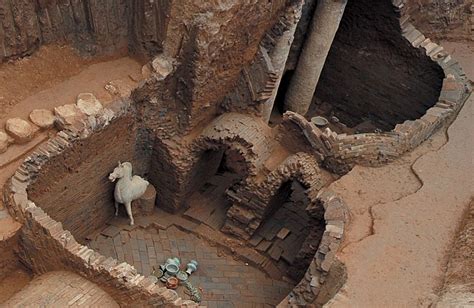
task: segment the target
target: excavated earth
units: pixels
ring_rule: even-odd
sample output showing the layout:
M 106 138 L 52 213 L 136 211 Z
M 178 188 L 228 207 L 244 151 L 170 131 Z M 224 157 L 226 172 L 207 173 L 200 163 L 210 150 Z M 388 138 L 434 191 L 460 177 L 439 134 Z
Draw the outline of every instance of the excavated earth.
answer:
M 115 98 L 104 87 L 107 83 L 113 80 L 128 88 L 133 88 L 141 76 L 141 65 L 136 60 L 119 53 L 114 55 L 86 58 L 81 56 L 71 47 L 67 45 L 48 45 L 40 48 L 34 55 L 17 60 L 0 64 L 0 127 L 3 127 L 7 119 L 17 117 L 27 119 L 30 112 L 34 109 L 46 109 L 50 110 L 59 105 L 74 103 L 78 94 L 82 92 L 93 92 L 104 106 Z M 24 158 L 51 135 L 56 133 L 52 130 L 41 131 L 31 142 L 24 144 L 12 144 L 5 153 L 0 153 L 0 194 L 2 194 L 4 184 L 19 166 Z M 0 281 L 0 303 L 4 301 L 23 288 L 31 279 L 31 274 L 25 269 L 19 265 L 12 265 L 13 270 L 7 277 Z M 22 226 L 10 217 L 3 205 L 3 199 L 0 197 L 0 259 L 10 252 L 15 247 L 3 247 L 2 240 L 8 238 Z
M 474 169 L 472 155 L 474 148 L 473 131 L 474 99 L 472 95 L 452 125 L 445 131 L 440 131 L 414 151 L 391 164 L 379 168 L 355 167 L 351 172 L 332 184 L 331 189 L 340 194 L 349 206 L 352 220 L 343 246 L 338 256 L 347 268 L 347 281 L 341 290 L 327 306 L 368 306 L 372 307 L 393 306 L 415 306 L 436 303 L 438 294 L 449 303 L 453 291 L 459 290 L 465 295 L 474 292 L 472 284 L 472 271 L 464 271 L 460 269 L 472 269 L 473 222 L 472 207 Z M 29 59 L 0 66 L 0 82 L 4 84 L 7 90 L 0 93 L 0 124 L 8 117 L 19 116 L 25 118 L 31 109 L 40 107 L 47 108 L 71 102 L 79 92 L 96 92 L 99 99 L 105 102 L 111 99 L 103 89 L 104 84 L 112 79 L 127 79 L 131 73 L 139 74 L 140 65 L 132 59 L 119 57 L 103 59 L 101 63 L 76 59 L 68 50 L 57 47 L 46 47 Z M 19 147 L 9 149 L 8 163 L 5 155 L 0 162 L 0 188 L 18 166 L 21 160 L 33 148 Z M 446 43 L 445 45 L 461 63 L 470 77 L 474 79 L 473 45 Z M 0 283 L 0 302 L 9 297 L 29 281 L 28 273 L 19 271 Z M 37 57 L 52 58 L 50 54 L 68 56 L 74 65 L 58 68 L 57 79 L 51 78 L 52 74 L 40 74 L 47 71 L 48 63 L 36 61 Z M 4 214 L 0 203 L 0 241 L 4 234 L 14 231 L 20 226 Z M 39 144 L 48 136 L 45 132 L 35 144 Z M 62 97 L 54 97 L 52 93 L 64 93 Z M 12 72 L 17 72 L 17 79 L 10 78 Z
M 357 167 L 339 180 L 331 184 L 331 188 L 342 196 L 350 209 L 351 221 L 343 247 L 337 256 L 347 267 L 347 280 L 341 291 L 326 305 L 330 307 L 352 307 L 356 306 L 377 307 L 400 306 L 406 307 L 427 306 L 438 301 L 438 294 L 443 293 L 452 286 L 461 288 L 463 295 L 472 302 L 473 289 L 472 260 L 473 243 L 472 236 L 472 214 L 465 214 L 474 195 L 474 165 L 473 161 L 474 145 L 474 97 L 471 95 L 456 119 L 446 131 L 441 130 L 415 150 L 393 163 L 379 168 Z M 445 47 L 459 60 L 470 79 L 474 79 L 474 48 L 473 44 L 445 43 Z M 442 299 L 449 301 L 439 305 L 453 304 L 452 298 L 460 298 L 449 294 Z M 461 269 L 463 274 L 456 277 L 449 273 Z M 460 227 L 459 240 L 454 240 Z

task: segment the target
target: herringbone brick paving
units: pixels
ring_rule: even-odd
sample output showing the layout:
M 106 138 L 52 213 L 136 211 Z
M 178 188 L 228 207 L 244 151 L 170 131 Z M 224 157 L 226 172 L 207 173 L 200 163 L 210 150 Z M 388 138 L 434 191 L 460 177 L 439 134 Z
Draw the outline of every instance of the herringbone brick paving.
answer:
M 182 231 L 171 225 L 165 230 L 159 230 L 154 227 L 142 228 L 138 227 L 133 229 L 124 224 L 123 228 L 117 227 L 108 227 L 89 243 L 90 247 L 107 256 L 113 257 L 121 261 L 125 261 L 135 266 L 140 273 L 148 275 L 168 258 L 176 256 L 180 258 L 183 266 L 192 259 L 199 261 L 198 269 L 189 279 L 195 287 L 202 288 L 203 298 L 202 304 L 211 307 L 257 307 L 265 305 L 276 305 L 290 292 L 293 286 L 286 282 L 271 279 L 259 270 L 233 258 L 226 253 L 193 235 Z M 182 298 L 189 299 L 188 295 L 184 293 L 184 287 L 179 287 L 177 291 Z

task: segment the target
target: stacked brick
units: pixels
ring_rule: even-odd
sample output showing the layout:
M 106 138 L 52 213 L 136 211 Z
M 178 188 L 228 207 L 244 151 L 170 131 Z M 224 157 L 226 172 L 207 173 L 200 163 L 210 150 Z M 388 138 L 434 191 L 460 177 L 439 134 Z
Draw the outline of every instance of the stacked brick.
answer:
M 323 207 L 325 211 L 324 216 L 326 223 L 326 227 L 314 258 L 309 267 L 304 277 L 293 290 L 288 298 L 282 301 L 281 305 L 286 305 L 290 304 L 297 305 L 305 305 L 309 303 L 316 303 L 318 296 L 332 266 L 336 260 L 336 254 L 343 240 L 344 231 L 349 219 L 347 208 L 343 200 L 333 192 L 323 188 L 319 193 L 315 201 L 307 210 L 310 214 L 314 212 L 318 212 L 318 207 Z M 325 303 L 319 303 L 321 306 Z
M 253 179 L 248 179 L 246 185 L 233 188 L 228 191 L 229 198 L 233 201 L 233 205 L 227 213 L 227 219 L 222 231 L 248 239 L 257 229 L 265 218 L 270 209 L 268 208 L 271 200 L 276 194 L 279 188 L 287 181 L 296 180 L 308 188 L 308 197 L 311 198 L 311 192 L 319 191 L 324 185 L 317 162 L 314 159 L 311 155 L 304 153 L 298 153 L 290 156 L 274 170 L 266 176 L 265 180 L 260 182 Z
M 193 115 L 198 125 L 207 111 L 214 116 L 215 109 L 210 107 L 223 92 L 207 96 L 205 92 L 219 87 L 226 88 L 233 78 L 214 84 L 208 78 L 213 71 L 195 80 L 193 75 L 179 80 L 174 76 L 158 81 L 150 77 L 133 95 L 138 111 L 136 116 L 144 128 L 130 127 L 129 134 L 140 139 L 146 135 L 147 141 L 140 140 L 142 148 L 131 147 L 125 153 L 140 162 L 139 169 L 146 170 L 151 155 L 150 180 L 157 188 L 157 204 L 174 212 L 181 207 L 190 193 L 201 183 L 212 170 L 216 170 L 224 152 L 231 149 L 242 158 L 245 173 L 243 182 L 227 191 L 228 196 L 234 203 L 228 212 L 223 231 L 248 239 L 266 217 L 271 199 L 285 182 L 295 180 L 307 188 L 307 197 L 311 201 L 307 211 L 315 216 L 324 207 L 326 228 L 314 259 L 304 277 L 293 292 L 292 302 L 299 304 L 314 302 L 335 260 L 335 255 L 341 243 L 347 218 L 345 206 L 342 200 L 331 192 L 321 189 L 325 184 L 318 164 L 323 163 L 332 170 L 340 173 L 347 172 L 353 164 L 377 165 L 395 158 L 417 146 L 456 115 L 471 90 L 467 79 L 458 64 L 436 44 L 427 39 L 410 24 L 406 16 L 400 21 L 403 34 L 414 47 L 423 47 L 429 57 L 443 68 L 446 76 L 438 102 L 419 119 L 398 124 L 391 132 L 349 135 L 337 134 L 328 129 L 322 131 L 299 115 L 291 113 L 285 114 L 285 123 L 290 123 L 300 131 L 311 147 L 311 151 L 299 151 L 306 146 L 292 148 L 275 139 L 275 133 L 260 118 L 236 113 L 225 113 L 203 128 L 199 126 L 184 136 L 178 136 Z M 78 227 L 81 221 L 68 223 L 66 215 L 54 217 L 54 201 L 49 208 L 38 202 L 39 207 L 30 198 L 45 192 L 34 186 L 49 169 L 48 163 L 62 156 L 74 147 L 79 149 L 101 133 L 113 131 L 115 123 L 130 123 L 131 112 L 127 101 L 120 101 L 102 111 L 99 115 L 82 120 L 63 131 L 25 160 L 6 187 L 4 198 L 10 213 L 24 224 L 21 235 L 20 250 L 22 261 L 38 273 L 65 269 L 74 271 L 100 285 L 122 305 L 154 306 L 187 304 L 176 293 L 156 285 L 151 278 L 142 276 L 131 266 L 103 256 L 76 241 L 86 233 Z M 255 61 L 236 73 L 241 78 L 235 91 L 228 95 L 224 110 L 236 110 L 243 111 L 268 99 L 273 89 L 274 80 L 267 50 L 261 48 Z M 42 35 L 49 32 L 41 28 L 16 41 L 12 40 L 12 27 L 8 18 L 3 19 L 0 34 L 2 44 L 3 58 L 25 53 L 46 40 Z M 21 11 L 37 10 L 22 0 L 12 7 L 26 6 Z M 393 3 L 405 16 L 404 1 L 398 0 Z M 104 223 L 110 216 L 106 212 L 93 222 Z M 194 65 L 206 64 L 209 57 L 205 53 Z M 145 37 L 160 40 L 148 27 Z M 0 16 L 14 15 L 0 6 Z M 197 88 L 189 92 L 183 86 L 187 82 Z M 183 51 L 183 55 L 194 61 L 194 53 Z M 231 67 L 241 67 L 246 59 L 241 59 Z M 145 9 L 158 9 L 150 3 L 145 4 Z M 205 113 L 191 113 L 192 109 L 203 109 Z M 206 152 L 212 152 L 206 161 L 201 161 Z M 43 24 L 39 14 L 38 21 L 26 25 Z M 99 24 L 92 29 L 106 31 Z M 181 105 L 181 99 L 189 99 L 186 105 Z M 91 28 L 78 22 L 78 27 Z M 201 87 L 204 83 L 216 88 Z M 81 1 L 71 1 L 72 7 Z M 65 12 L 71 8 L 66 6 L 61 9 Z M 14 31 L 23 29 L 18 24 Z M 62 166 L 67 169 L 67 158 Z M 56 206 L 65 206 L 62 200 Z M 60 25 L 60 29 L 73 29 Z M 44 23 L 58 26 L 55 22 Z M 203 102 L 210 104 L 203 108 Z M 152 154 L 149 148 L 153 142 Z M 46 191 L 49 185 L 42 185 Z M 284 125 L 276 129 L 284 130 Z M 107 149 L 98 149 L 106 153 Z
M 313 147 L 315 155 L 321 160 L 328 169 L 336 173 L 343 174 L 349 171 L 354 164 L 374 166 L 388 162 L 413 149 L 427 139 L 438 129 L 452 120 L 462 107 L 472 90 L 470 83 L 459 64 L 451 56 L 444 52 L 443 48 L 425 37 L 408 22 L 409 16 L 404 15 L 404 4 L 401 0 L 394 3 L 404 16 L 401 22 L 402 32 L 405 38 L 416 48 L 423 48 L 428 56 L 444 70 L 446 76 L 444 81 L 438 102 L 425 113 L 421 118 L 414 120 L 409 120 L 397 125 L 392 131 L 379 133 L 370 133 L 350 135 L 336 133 L 327 128 L 323 132 L 313 124 L 305 120 L 302 116 L 289 112 L 285 113 L 285 120 L 295 123 L 302 131 L 309 144 Z
M 224 112 L 243 112 L 247 113 L 252 110 L 250 106 L 255 114 L 260 112 L 260 106 L 264 104 L 272 95 L 275 90 L 276 92 L 276 82 L 278 78 L 266 48 L 260 46 L 254 61 L 244 67 L 241 71 L 236 87 L 226 95 L 219 107 Z
M 171 211 L 176 211 L 184 205 L 188 193 L 194 191 L 197 185 L 202 185 L 203 181 L 217 171 L 218 165 L 224 151 L 231 150 L 237 153 L 243 162 L 238 162 L 245 174 L 241 174 L 248 179 L 263 178 L 269 172 L 265 163 L 280 146 L 273 138 L 271 129 L 259 118 L 237 113 L 226 113 L 214 120 L 196 136 L 191 139 L 177 137 L 167 140 L 159 138 L 155 144 L 152 160 L 152 171 L 150 178 L 156 184 L 158 204 Z M 207 161 L 201 161 L 206 151 L 214 152 L 215 157 Z M 155 164 L 159 165 L 160 173 L 155 173 Z
M 261 114 L 263 106 L 270 105 L 270 110 L 273 105 L 284 70 L 284 61 L 281 68 L 276 58 L 282 56 L 277 53 L 282 52 L 275 47 L 276 43 L 289 28 L 298 21 L 302 3 L 296 3 L 287 7 L 286 11 L 282 14 L 275 25 L 267 31 L 261 42 L 257 53 L 254 60 L 242 69 L 236 86 L 225 96 L 219 107 L 223 112 L 227 112 L 231 111 L 248 113 L 249 111 L 257 114 Z M 284 42 L 291 45 L 291 42 Z
M 29 188 L 42 176 L 43 168 L 47 162 L 64 153 L 71 147 L 78 146 L 78 143 L 83 142 L 110 126 L 112 122 L 119 121 L 128 114 L 128 101 L 123 100 L 117 102 L 96 116 L 85 119 L 66 130 L 60 132 L 46 144 L 42 145 L 38 150 L 25 160 L 7 185 L 4 194 L 5 203 L 11 214 L 24 224 L 21 233 L 19 254 L 22 262 L 35 272 L 39 274 L 55 270 L 68 270 L 73 271 L 100 285 L 118 302 L 129 305 L 163 306 L 161 305 L 179 306 L 184 304 L 195 305 L 191 302 L 184 301 L 173 291 L 157 285 L 152 278 L 137 274 L 136 269 L 126 263 L 120 263 L 112 258 L 107 258 L 77 242 L 71 232 L 63 229 L 62 223 L 53 219 L 32 201 L 29 196 Z
M 225 148 L 230 148 L 237 151 L 243 157 L 249 171 L 254 170 L 254 166 L 249 162 L 253 160 L 254 155 L 250 149 L 252 145 L 239 135 L 238 129 L 231 135 L 227 135 L 223 134 L 219 136 L 212 134 L 214 123 L 219 127 L 218 120 L 214 121 L 209 128 L 189 142 L 184 138 L 182 139 L 176 137 L 168 140 L 159 138 L 155 141 L 154 150 L 152 156 L 150 179 L 156 184 L 157 194 L 157 202 L 162 207 L 173 212 L 181 208 L 186 200 L 187 194 L 194 189 L 196 185 L 200 185 L 211 173 L 216 171 L 221 158 L 222 152 Z M 204 152 L 209 150 L 213 152 L 213 158 L 205 161 L 200 161 Z
M 114 119 L 108 124 L 101 119 L 92 125 L 107 125 L 102 129 L 87 131 L 81 129 L 72 128 L 51 141 L 51 145 L 67 143 L 60 153 L 52 146 L 41 146 L 38 152 L 49 158 L 41 167 L 42 172 L 29 187 L 28 191 L 30 199 L 40 205 L 54 219 L 62 222 L 65 226 L 81 242 L 92 230 L 100 228 L 113 216 L 112 200 L 114 185 L 107 178 L 108 174 L 116 167 L 118 160 L 125 161 L 131 161 L 138 170 L 139 163 L 134 156 L 135 148 L 136 128 L 133 124 L 133 117 L 128 115 L 120 118 L 120 120 Z M 79 137 L 81 141 L 69 138 L 71 135 Z

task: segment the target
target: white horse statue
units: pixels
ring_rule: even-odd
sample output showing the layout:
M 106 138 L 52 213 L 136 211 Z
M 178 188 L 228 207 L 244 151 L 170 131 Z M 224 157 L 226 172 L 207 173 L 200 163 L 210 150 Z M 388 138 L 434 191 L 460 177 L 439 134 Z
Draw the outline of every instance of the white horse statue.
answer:
M 116 184 L 114 192 L 115 206 L 115 215 L 118 216 L 118 207 L 119 203 L 124 204 L 128 215 L 130 219 L 130 225 L 134 225 L 134 219 L 132 214 L 131 205 L 132 201 L 137 199 L 141 197 L 145 192 L 149 184 L 150 183 L 139 176 L 132 176 L 132 165 L 130 162 L 126 162 L 122 163 L 118 162 L 118 166 L 115 168 L 113 172 L 109 174 L 109 180 L 113 182 L 117 179 L 119 179 Z

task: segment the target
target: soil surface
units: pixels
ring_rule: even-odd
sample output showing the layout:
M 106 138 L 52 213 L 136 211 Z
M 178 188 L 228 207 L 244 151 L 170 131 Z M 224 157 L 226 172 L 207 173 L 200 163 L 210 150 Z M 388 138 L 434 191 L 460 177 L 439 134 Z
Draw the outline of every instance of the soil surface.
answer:
M 0 117 L 2 117 L 12 110 L 15 105 L 33 94 L 45 89 L 50 88 L 67 79 L 80 73 L 86 67 L 92 64 L 120 58 L 124 55 L 109 56 L 107 57 L 98 57 L 84 58 L 78 55 L 76 51 L 70 46 L 48 45 L 50 46 L 43 46 L 32 56 L 26 57 L 18 60 L 0 64 L 0 82 L 2 85 L 0 92 Z
M 51 110 L 56 106 L 75 103 L 77 95 L 82 92 L 93 92 L 104 106 L 115 98 L 103 88 L 109 81 L 116 81 L 124 87 L 133 87 L 136 83 L 136 78 L 141 76 L 141 64 L 133 59 L 119 55 L 104 57 L 82 58 L 69 46 L 50 45 L 41 47 L 39 51 L 32 56 L 15 61 L 0 64 L 0 129 L 2 129 L 6 120 L 13 117 L 19 117 L 27 120 L 30 112 L 34 109 L 43 108 Z M 56 132 L 52 130 L 39 133 L 32 141 L 22 145 L 11 144 L 6 153 L 0 154 L 0 196 L 2 195 L 3 185 L 19 166 L 23 159 L 50 136 Z M 17 269 L 0 282 L 0 303 L 6 300 L 25 286 L 32 279 L 23 269 Z M 11 218 L 3 207 L 3 198 L 0 198 L 0 240 L 9 237 L 19 229 L 20 225 Z M 130 77 L 134 75 L 135 81 Z
M 460 306 L 468 304 L 474 306 L 474 200 L 473 198 L 467 211 L 453 247 L 445 276 L 445 281 L 441 297 L 438 303 L 438 307 L 455 306 Z
M 438 307 L 455 306 L 470 305 L 474 306 L 474 197 L 473 195 L 470 204 L 465 214 L 454 243 L 453 248 L 450 252 L 449 260 L 446 272 L 444 276 L 444 284 L 440 299 L 437 304 Z M 465 44 L 449 42 L 442 43 L 453 55 L 461 60 L 466 59 L 465 55 L 471 55 L 469 63 L 463 63 L 468 75 L 473 81 L 474 77 L 474 43 L 469 43 Z M 471 160 L 474 151 L 474 149 L 471 149 Z M 473 131 L 471 129 L 471 139 L 473 135 Z
M 13 62 L 0 65 L 0 82 L 2 86 L 0 93 L 0 127 L 7 119 L 15 116 L 27 119 L 30 112 L 34 109 L 43 108 L 52 110 L 56 106 L 73 103 L 80 92 L 92 92 L 103 103 L 114 99 L 104 88 L 108 81 L 121 80 L 130 84 L 135 84 L 128 75 L 135 75 L 141 72 L 141 65 L 133 59 L 120 55 L 113 57 L 81 58 L 70 46 L 60 46 L 52 45 L 43 47 L 31 57 L 24 58 Z
M 32 277 L 30 273 L 23 269 L 19 268 L 10 273 L 7 277 L 0 281 L 0 303 L 4 302 L 18 292 L 24 287 L 31 281 Z
M 119 55 L 112 57 L 102 58 L 98 57 L 89 59 L 80 57 L 70 46 L 64 46 L 51 45 L 42 47 L 32 56 L 16 61 L 0 65 L 0 82 L 3 86 L 0 90 L 0 130 L 8 118 L 19 117 L 26 120 L 33 109 L 42 108 L 52 110 L 56 106 L 75 103 L 77 95 L 82 92 L 92 92 L 105 105 L 115 98 L 104 87 L 109 81 L 116 81 L 125 87 L 132 87 L 137 83 L 130 76 L 138 77 L 141 73 L 141 64 L 133 59 Z M 0 154 L 0 188 L 21 163 L 22 158 L 47 139 L 53 131 L 39 133 L 31 142 L 21 145 L 12 144 L 5 153 Z
M 446 269 L 457 231 L 471 199 L 474 195 L 474 164 L 472 158 L 474 147 L 473 133 L 474 129 L 474 98 L 472 94 L 456 119 L 446 132 L 441 130 L 415 150 L 391 164 L 378 168 L 356 167 L 348 174 L 332 184 L 331 188 L 342 195 L 350 210 L 351 220 L 342 249 L 338 256 L 347 268 L 347 281 L 341 290 L 327 306 L 334 307 L 362 306 L 367 307 L 405 307 L 426 306 L 436 302 L 437 296 L 442 288 Z M 454 43 L 448 43 L 443 46 L 457 58 L 470 78 L 474 79 L 474 60 L 473 46 Z M 456 260 L 461 267 L 469 268 L 471 260 L 467 257 Z

